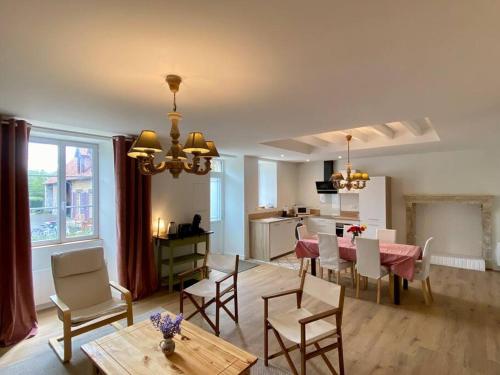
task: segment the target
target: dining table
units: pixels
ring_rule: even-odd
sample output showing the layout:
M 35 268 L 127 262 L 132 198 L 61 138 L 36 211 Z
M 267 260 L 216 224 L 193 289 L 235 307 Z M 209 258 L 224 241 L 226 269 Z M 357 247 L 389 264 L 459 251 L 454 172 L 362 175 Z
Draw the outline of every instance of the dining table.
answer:
M 407 280 L 412 281 L 414 277 L 416 261 L 422 257 L 422 250 L 420 246 L 394 243 L 380 242 L 380 257 L 381 265 L 386 266 L 394 276 L 394 291 L 393 296 L 395 305 L 400 305 L 400 288 L 401 278 L 405 281 L 407 286 Z M 309 238 L 298 240 L 295 249 L 296 256 L 299 258 L 309 258 L 311 261 L 311 274 L 316 276 L 316 259 L 319 258 L 319 244 L 317 236 Z M 352 242 L 351 238 L 345 237 L 338 237 L 339 254 L 341 259 L 356 262 L 356 245 Z

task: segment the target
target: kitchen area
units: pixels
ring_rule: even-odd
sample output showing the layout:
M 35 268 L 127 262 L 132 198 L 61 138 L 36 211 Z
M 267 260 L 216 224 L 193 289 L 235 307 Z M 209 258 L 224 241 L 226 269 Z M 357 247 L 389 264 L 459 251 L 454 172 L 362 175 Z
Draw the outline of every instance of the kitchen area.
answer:
M 377 229 L 392 228 L 391 215 L 391 179 L 387 176 L 379 176 L 371 177 L 365 189 L 348 191 L 344 189 L 336 190 L 329 180 L 334 168 L 334 161 L 324 161 L 323 181 L 304 181 L 304 183 L 316 185 L 317 203 L 314 207 L 298 203 L 292 207 L 284 207 L 280 210 L 255 213 L 248 216 L 249 224 L 250 256 L 254 259 L 268 261 L 290 253 L 294 251 L 296 240 L 295 229 L 299 223 L 305 225 L 309 233 L 313 235 L 320 233 L 335 234 L 340 237 L 344 236 L 345 231 L 352 225 L 366 225 L 367 229 L 362 236 L 368 238 L 375 238 Z

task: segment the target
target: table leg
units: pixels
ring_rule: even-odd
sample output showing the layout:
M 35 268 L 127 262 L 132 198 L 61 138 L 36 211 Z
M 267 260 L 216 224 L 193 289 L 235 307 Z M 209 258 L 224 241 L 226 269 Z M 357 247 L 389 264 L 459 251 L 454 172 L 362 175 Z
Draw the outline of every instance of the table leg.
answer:
M 408 281 L 407 279 L 403 279 L 403 288 L 404 290 L 408 290 Z
M 316 276 L 316 258 L 311 258 L 311 275 Z
M 394 303 L 395 305 L 399 305 L 400 303 L 400 278 L 398 275 L 394 274 L 394 282 L 393 280 L 394 290 L 393 294 L 394 298 Z

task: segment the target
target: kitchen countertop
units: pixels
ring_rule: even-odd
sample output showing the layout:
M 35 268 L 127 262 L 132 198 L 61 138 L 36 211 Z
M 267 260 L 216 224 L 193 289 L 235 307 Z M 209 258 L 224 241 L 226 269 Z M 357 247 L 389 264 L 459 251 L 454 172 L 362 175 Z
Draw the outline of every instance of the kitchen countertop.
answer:
M 262 223 L 270 223 L 284 221 L 290 220 L 299 219 L 299 217 L 268 217 L 270 218 L 256 219 L 250 220 L 251 222 Z

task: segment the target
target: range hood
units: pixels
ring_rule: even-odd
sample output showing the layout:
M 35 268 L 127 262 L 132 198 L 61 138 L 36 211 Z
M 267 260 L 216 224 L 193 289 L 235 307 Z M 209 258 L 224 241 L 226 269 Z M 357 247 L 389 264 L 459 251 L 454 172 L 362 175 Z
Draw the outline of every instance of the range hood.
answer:
M 329 161 L 324 161 L 324 180 L 322 181 L 316 181 L 316 185 L 317 193 L 320 194 L 337 194 L 337 190 L 338 189 L 334 188 L 333 184 L 330 180 L 332 173 L 333 175 L 334 167 L 334 161 L 332 160 L 327 160 Z

